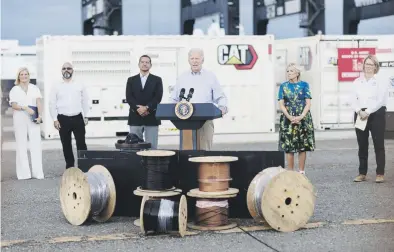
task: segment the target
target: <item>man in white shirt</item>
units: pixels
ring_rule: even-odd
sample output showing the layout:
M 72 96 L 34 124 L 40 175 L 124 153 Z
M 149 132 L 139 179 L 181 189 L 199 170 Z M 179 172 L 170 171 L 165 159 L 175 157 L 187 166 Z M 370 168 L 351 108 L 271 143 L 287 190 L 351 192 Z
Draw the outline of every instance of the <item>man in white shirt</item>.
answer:
M 217 104 L 223 115 L 228 112 L 227 105 L 227 98 L 222 89 L 215 74 L 212 72 L 201 68 L 204 61 L 204 53 L 202 49 L 190 49 L 188 56 L 189 56 L 189 62 L 191 69 L 185 72 L 178 77 L 176 85 L 172 91 L 170 101 L 173 102 L 179 102 L 179 92 L 183 87 L 186 91 L 193 87 L 194 93 L 191 102 L 194 103 L 212 103 Z M 203 150 L 211 150 L 213 142 L 214 130 L 214 124 L 212 120 L 207 120 L 205 124 L 198 131 L 200 143 L 200 148 Z
M 364 60 L 363 67 L 363 73 L 353 82 L 352 101 L 352 107 L 355 113 L 354 120 L 356 121 L 358 116 L 363 121 L 367 120 L 366 126 L 364 130 L 356 128 L 357 141 L 359 146 L 359 174 L 353 181 L 358 182 L 365 181 L 368 168 L 368 157 L 369 135 L 369 131 L 371 131 L 375 152 L 377 168 L 376 171 L 376 182 L 380 183 L 384 181 L 385 163 L 385 152 L 384 139 L 386 119 L 386 107 L 388 99 L 389 89 L 389 79 L 378 78 L 377 74 L 379 71 L 379 63 L 375 56 L 370 55 Z
M 72 79 L 73 73 L 73 66 L 68 62 L 63 64 L 62 69 L 63 81 L 60 83 L 56 83 L 51 91 L 49 105 L 50 114 L 54 122 L 54 126 L 59 132 L 63 149 L 63 152 L 66 163 L 66 168 L 74 167 L 75 163 L 72 147 L 72 134 L 73 132 L 76 142 L 77 150 L 88 150 L 85 141 L 85 126 L 87 122 L 86 116 L 89 110 L 89 100 L 86 88 L 82 84 L 77 82 Z

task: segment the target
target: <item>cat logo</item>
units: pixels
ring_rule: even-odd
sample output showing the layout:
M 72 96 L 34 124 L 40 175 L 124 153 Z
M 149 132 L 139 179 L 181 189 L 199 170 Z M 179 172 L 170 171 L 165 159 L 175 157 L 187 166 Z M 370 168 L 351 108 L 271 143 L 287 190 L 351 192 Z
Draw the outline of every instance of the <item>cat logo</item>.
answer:
M 221 65 L 234 65 L 235 68 L 239 70 L 248 70 L 252 69 L 256 62 L 258 58 L 257 54 L 252 45 L 219 45 L 218 50 L 218 63 Z

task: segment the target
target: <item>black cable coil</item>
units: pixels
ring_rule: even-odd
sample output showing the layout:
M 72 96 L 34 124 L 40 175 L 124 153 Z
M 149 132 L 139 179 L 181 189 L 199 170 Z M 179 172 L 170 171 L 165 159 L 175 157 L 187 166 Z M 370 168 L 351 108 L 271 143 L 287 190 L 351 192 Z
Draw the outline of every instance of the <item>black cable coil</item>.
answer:
M 152 231 L 156 233 L 166 233 L 170 231 L 179 231 L 179 215 L 178 211 L 179 207 L 179 202 L 166 199 L 150 199 L 145 202 L 143 213 L 143 223 L 145 232 Z
M 142 159 L 142 165 L 145 171 L 145 178 L 144 183 L 142 187 L 143 190 L 153 190 L 157 191 L 170 190 L 173 188 L 173 183 L 170 170 L 170 157 L 161 157 L 143 156 Z

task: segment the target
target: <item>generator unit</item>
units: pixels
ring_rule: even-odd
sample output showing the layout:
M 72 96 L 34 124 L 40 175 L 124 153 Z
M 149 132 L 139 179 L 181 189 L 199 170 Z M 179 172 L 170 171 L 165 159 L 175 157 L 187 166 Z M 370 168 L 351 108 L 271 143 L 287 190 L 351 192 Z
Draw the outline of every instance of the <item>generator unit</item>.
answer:
M 203 67 L 215 73 L 228 99 L 229 112 L 223 118 L 215 120 L 215 134 L 234 134 L 275 132 L 275 85 L 274 74 L 275 58 L 273 50 L 274 38 L 271 34 L 266 36 L 225 36 L 221 37 L 199 36 L 43 36 L 37 40 L 37 84 L 40 88 L 44 98 L 44 111 L 42 133 L 45 139 L 59 138 L 58 132 L 53 126 L 53 121 L 49 114 L 48 103 L 52 86 L 62 81 L 61 68 L 64 62 L 71 62 L 74 67 L 74 80 L 86 85 L 90 99 L 90 111 L 87 116 L 89 120 L 86 130 L 86 137 L 113 137 L 127 133 L 129 129 L 127 122 L 129 111 L 129 106 L 126 100 L 126 85 L 128 77 L 139 74 L 138 61 L 140 56 L 146 54 L 152 58 L 152 64 L 151 73 L 160 76 L 163 81 L 164 91 L 162 103 L 169 103 L 171 91 L 175 84 L 178 76 L 185 71 L 190 71 L 190 66 L 188 62 L 188 53 L 191 48 L 200 48 L 204 50 L 204 62 Z M 170 135 L 179 134 L 173 124 L 169 121 L 162 121 L 158 135 Z
M 10 107 L 9 102 L 9 93 L 11 89 L 14 85 L 17 74 L 18 69 L 22 67 L 27 67 L 29 71 L 30 75 L 30 81 L 32 84 L 36 84 L 36 46 L 20 46 L 18 40 L 0 40 L 1 54 L 1 89 L 2 93 L 1 110 L 1 114 L 4 114 L 6 110 Z
M 387 107 L 388 111 L 394 111 L 394 35 L 373 36 L 359 35 L 317 35 L 310 37 L 276 40 L 275 44 L 276 62 L 275 72 L 276 92 L 278 91 L 280 84 L 287 80 L 286 75 L 286 66 L 292 62 L 297 64 L 302 67 L 301 79 L 309 83 L 312 94 L 312 103 L 311 110 L 314 121 L 315 128 L 320 130 L 333 129 L 354 129 L 354 113 L 351 108 L 350 99 L 350 93 L 352 86 L 353 80 L 359 76 L 361 70 L 363 58 L 369 53 L 375 54 L 380 62 L 381 67 L 379 75 L 386 78 L 388 82 L 392 80 L 391 84 L 389 103 Z M 276 123 L 278 123 L 280 112 L 278 105 L 276 105 L 277 110 Z

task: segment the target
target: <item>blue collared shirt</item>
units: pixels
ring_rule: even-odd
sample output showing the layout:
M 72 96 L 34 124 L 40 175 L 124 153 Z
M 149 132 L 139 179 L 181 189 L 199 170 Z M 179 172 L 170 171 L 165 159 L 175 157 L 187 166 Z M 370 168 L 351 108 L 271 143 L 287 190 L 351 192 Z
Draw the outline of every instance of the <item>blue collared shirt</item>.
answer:
M 212 103 L 216 104 L 220 107 L 224 107 L 227 111 L 227 98 L 221 87 L 215 74 L 207 70 L 204 69 L 197 73 L 190 72 L 190 70 L 185 72 L 178 77 L 177 82 L 171 93 L 170 102 L 179 102 L 179 94 L 181 89 L 185 87 L 185 98 L 188 95 L 190 88 L 194 88 L 194 93 L 190 102 L 195 103 Z

